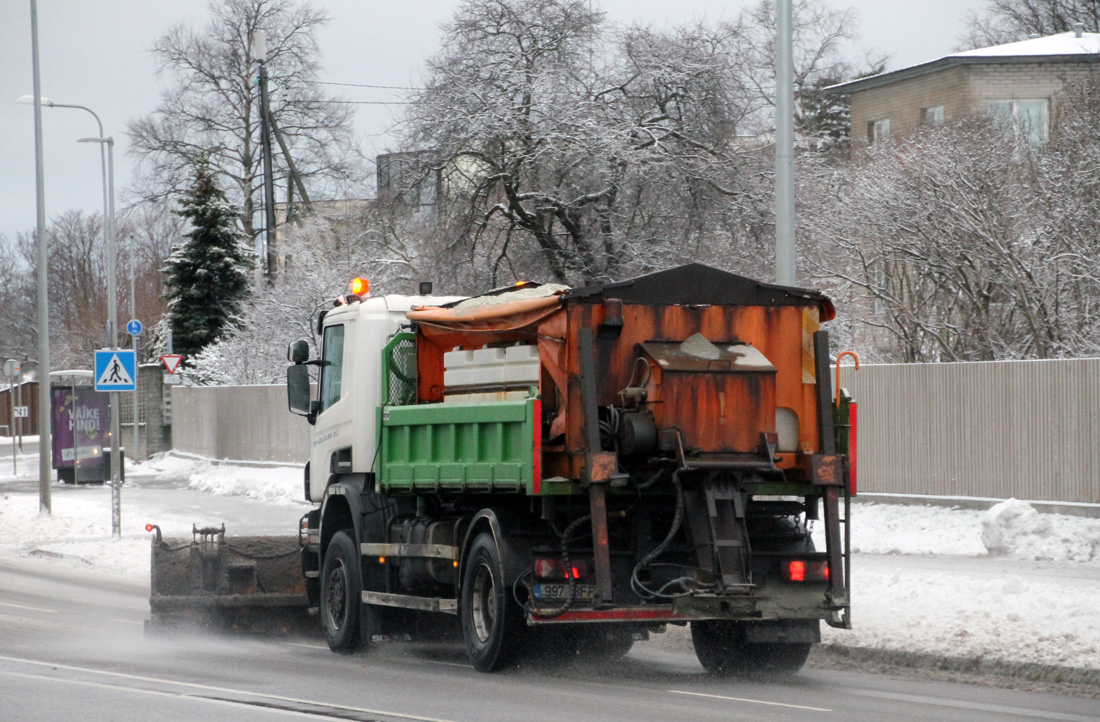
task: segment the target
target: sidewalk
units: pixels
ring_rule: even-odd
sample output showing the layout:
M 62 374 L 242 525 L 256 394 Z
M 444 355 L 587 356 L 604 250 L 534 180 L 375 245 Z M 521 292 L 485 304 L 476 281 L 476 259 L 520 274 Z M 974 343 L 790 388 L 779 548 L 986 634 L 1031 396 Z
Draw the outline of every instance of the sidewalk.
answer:
M 874 650 L 882 655 L 971 660 L 1002 665 L 1032 664 L 1100 671 L 1100 520 L 1036 512 L 1029 504 L 1011 500 L 986 511 L 862 502 L 853 506 L 852 631 L 822 627 L 825 645 Z M 301 468 L 245 468 L 171 457 L 129 467 L 123 494 L 123 539 L 110 537 L 110 489 L 106 487 L 54 488 L 52 517 L 38 517 L 37 490 L 30 476 L 0 476 L 0 554 L 47 556 L 43 563 L 75 564 L 137 580 L 147 580 L 149 567 L 147 520 L 160 524 L 166 535 L 189 536 L 195 518 L 198 493 L 207 512 L 248 523 L 249 533 L 295 534 L 295 519 L 311 507 L 302 501 Z M 816 533 L 819 549 L 825 543 Z

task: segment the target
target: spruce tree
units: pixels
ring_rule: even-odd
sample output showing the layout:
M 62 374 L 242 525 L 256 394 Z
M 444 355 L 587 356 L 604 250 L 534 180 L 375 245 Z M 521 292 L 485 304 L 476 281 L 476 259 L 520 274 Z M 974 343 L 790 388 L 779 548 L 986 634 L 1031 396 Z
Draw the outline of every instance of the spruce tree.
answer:
M 173 251 L 165 265 L 169 323 L 173 336 L 173 350 L 190 358 L 222 336 L 238 314 L 243 300 L 250 291 L 248 272 L 251 256 L 242 243 L 237 226 L 238 212 L 227 202 L 225 193 L 219 188 L 208 162 L 201 158 L 196 166 L 195 182 L 180 202 L 181 209 L 174 213 L 190 221 L 191 228 L 184 243 Z

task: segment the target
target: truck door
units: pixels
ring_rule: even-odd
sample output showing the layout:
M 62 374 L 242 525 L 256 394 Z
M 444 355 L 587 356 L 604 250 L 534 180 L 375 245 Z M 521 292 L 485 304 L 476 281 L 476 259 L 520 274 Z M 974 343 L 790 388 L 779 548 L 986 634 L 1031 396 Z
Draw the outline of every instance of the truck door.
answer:
M 340 471 L 338 464 L 340 449 L 350 447 L 350 404 L 347 400 L 347 380 L 345 370 L 345 350 L 347 346 L 348 324 L 341 323 L 329 326 L 324 329 L 322 345 L 322 361 L 319 380 L 318 405 L 317 419 L 314 427 L 311 454 L 311 496 L 314 501 L 320 501 L 331 475 Z

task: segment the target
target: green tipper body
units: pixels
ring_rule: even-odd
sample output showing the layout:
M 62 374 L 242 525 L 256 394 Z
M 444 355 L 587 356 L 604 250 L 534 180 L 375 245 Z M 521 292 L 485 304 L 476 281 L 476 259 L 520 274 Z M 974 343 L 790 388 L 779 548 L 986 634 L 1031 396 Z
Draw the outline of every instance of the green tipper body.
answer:
M 379 489 L 386 493 L 464 492 L 499 492 L 534 493 L 533 484 L 538 451 L 535 445 L 537 398 L 521 400 L 471 404 L 455 403 L 386 407 L 382 410 L 380 458 L 377 475 Z

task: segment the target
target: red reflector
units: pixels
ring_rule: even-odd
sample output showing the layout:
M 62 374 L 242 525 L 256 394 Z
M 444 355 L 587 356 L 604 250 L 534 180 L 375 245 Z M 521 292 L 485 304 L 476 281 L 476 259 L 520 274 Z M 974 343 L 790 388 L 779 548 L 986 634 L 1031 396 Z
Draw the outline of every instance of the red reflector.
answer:
M 798 581 L 800 582 L 805 580 L 805 562 L 798 560 L 789 562 L 789 573 L 791 581 Z
M 145 527 L 145 532 L 149 532 L 153 531 L 155 525 L 151 524 L 146 524 Z
M 828 562 L 824 559 L 810 560 L 803 560 L 784 560 L 780 566 L 780 572 L 783 579 L 792 582 L 811 582 L 828 580 L 829 576 Z

